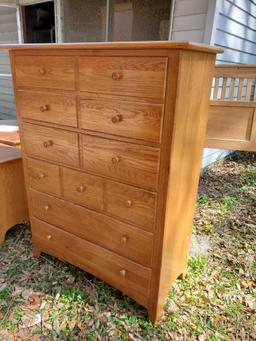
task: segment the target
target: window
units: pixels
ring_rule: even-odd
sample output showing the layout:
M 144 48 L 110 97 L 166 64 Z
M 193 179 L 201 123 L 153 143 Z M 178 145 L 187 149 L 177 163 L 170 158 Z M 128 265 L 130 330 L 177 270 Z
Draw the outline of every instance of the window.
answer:
M 169 30 L 169 24 L 171 8 L 171 0 L 74 0 L 64 0 L 64 42 L 84 42 L 117 41 L 158 40 L 168 40 Z
M 23 13 L 23 24 L 24 42 L 29 43 L 51 43 L 55 42 L 55 28 L 54 5 L 54 1 L 49 1 L 51 2 L 46 2 L 33 5 L 30 5 L 22 7 Z
M 105 41 L 106 17 L 106 0 L 64 0 L 64 42 L 94 42 Z
M 109 37 L 109 41 L 124 41 L 157 40 L 168 40 L 169 30 L 170 6 L 170 1 L 162 0 L 138 0 L 128 1 L 112 0 L 110 8 Z

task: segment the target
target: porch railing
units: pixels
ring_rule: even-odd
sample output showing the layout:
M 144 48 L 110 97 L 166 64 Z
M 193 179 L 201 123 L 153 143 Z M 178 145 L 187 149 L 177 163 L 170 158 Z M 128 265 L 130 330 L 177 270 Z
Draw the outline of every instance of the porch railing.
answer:
M 256 151 L 256 65 L 216 65 L 215 68 L 212 87 L 211 91 L 209 115 L 205 146 L 206 147 L 227 149 L 236 150 L 243 150 Z
M 212 88 L 211 99 L 214 100 L 242 101 L 250 102 L 251 101 L 256 101 L 256 65 L 244 65 L 240 66 L 226 65 L 216 65 L 214 75 Z

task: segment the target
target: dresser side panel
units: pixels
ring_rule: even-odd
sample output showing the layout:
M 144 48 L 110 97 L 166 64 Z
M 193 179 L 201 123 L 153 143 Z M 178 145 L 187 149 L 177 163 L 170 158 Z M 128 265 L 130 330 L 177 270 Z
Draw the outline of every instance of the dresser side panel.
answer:
M 152 304 L 149 312 L 151 320 L 155 320 L 161 316 L 164 303 L 172 284 L 178 276 L 186 272 L 190 240 L 199 179 L 203 145 L 205 136 L 208 115 L 210 90 L 215 59 L 215 56 L 206 53 L 187 51 L 180 51 L 180 57 L 177 88 L 170 157 L 170 163 L 166 205 L 165 220 L 162 247 L 161 263 L 157 298 Z
M 168 56 L 168 63 L 165 88 L 165 99 L 163 120 L 162 129 L 162 136 L 160 148 L 160 161 L 158 179 L 157 210 L 154 238 L 152 268 L 152 271 L 149 302 L 149 315 L 152 320 L 156 320 L 155 315 L 157 305 L 160 280 L 160 272 L 162 264 L 162 257 L 163 241 L 165 217 L 165 212 L 167 193 L 169 170 L 171 145 L 173 129 L 174 113 L 176 97 L 180 51 L 176 50 L 177 51 L 171 51 Z
M 17 100 L 18 95 L 17 94 L 17 89 L 15 71 L 15 59 L 16 51 L 10 50 L 9 51 L 10 62 L 11 66 L 13 83 L 13 89 L 15 98 L 16 112 L 17 119 L 19 127 L 19 130 L 21 145 L 20 144 L 21 150 L 22 160 L 22 164 L 24 175 L 25 184 L 26 196 L 28 203 L 28 215 L 29 221 L 31 221 L 32 215 L 31 209 L 29 203 L 29 190 L 28 192 L 29 186 L 29 182 L 27 170 L 27 166 L 24 158 L 25 150 L 24 152 L 23 141 L 23 134 L 21 126 L 21 117 L 19 108 L 19 104 Z

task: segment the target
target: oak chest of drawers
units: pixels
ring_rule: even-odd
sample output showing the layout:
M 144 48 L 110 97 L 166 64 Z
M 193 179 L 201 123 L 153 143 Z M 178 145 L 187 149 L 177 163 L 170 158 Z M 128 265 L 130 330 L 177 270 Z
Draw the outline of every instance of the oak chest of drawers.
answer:
M 218 50 L 185 42 L 157 42 L 151 43 L 75 44 L 18 46 L 10 48 L 17 108 L 21 128 L 23 157 L 35 255 L 45 252 L 76 265 L 102 279 L 130 296 L 148 309 L 150 319 L 155 321 L 161 314 L 168 291 L 176 278 L 186 272 L 188 250 L 200 169 L 201 156 L 207 119 L 209 95 L 215 58 Z

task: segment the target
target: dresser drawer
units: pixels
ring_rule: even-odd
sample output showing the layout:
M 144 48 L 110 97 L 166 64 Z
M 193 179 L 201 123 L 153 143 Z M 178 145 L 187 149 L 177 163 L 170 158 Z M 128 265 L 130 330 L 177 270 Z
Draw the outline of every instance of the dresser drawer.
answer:
M 83 168 L 89 171 L 111 177 L 116 179 L 143 187 L 155 190 L 157 186 L 157 178 L 159 158 L 159 150 L 156 148 L 149 147 L 102 138 L 86 135 L 82 135 L 83 161 Z
M 45 94 L 29 92 L 19 91 L 17 94 L 16 99 L 18 107 L 20 117 L 52 123 L 70 126 L 73 127 L 77 127 L 76 105 L 76 101 L 74 97 L 63 96 L 54 94 Z
M 127 221 L 141 226 L 150 231 L 154 230 L 155 215 L 156 205 L 156 194 L 146 191 L 130 186 L 108 181 L 105 186 L 106 210 L 109 213 L 126 220 Z
M 79 57 L 79 82 L 80 90 L 99 93 L 114 94 L 151 98 L 155 98 L 162 99 L 164 96 L 164 88 L 167 60 L 168 59 L 161 57 L 121 57 L 107 56 L 101 57 L 94 56 L 90 57 Z
M 25 161 L 26 169 L 29 183 L 29 187 L 40 191 L 49 193 L 57 195 L 61 195 L 61 189 L 59 175 L 59 166 L 54 165 L 44 162 L 27 158 Z
M 100 178 L 77 171 L 72 170 L 64 168 L 62 168 L 62 180 L 63 194 L 64 198 L 68 199 L 76 203 L 79 203 L 83 205 L 101 210 L 103 210 L 103 182 Z
M 74 166 L 79 166 L 78 143 L 78 138 L 77 134 L 73 132 L 69 132 L 57 129 L 45 127 L 33 124 L 27 123 L 22 123 L 23 131 L 23 141 L 26 153 L 31 156 L 41 157 L 40 158 Z
M 114 98 L 110 99 L 109 98 L 99 99 L 93 97 L 81 98 L 79 107 L 80 109 L 81 127 L 88 130 L 97 131 L 127 137 L 158 143 L 160 141 L 162 106 L 160 105 L 146 104 L 141 104 L 133 102 L 121 101 Z
M 147 307 L 150 282 L 151 270 L 145 267 L 118 255 L 101 247 L 91 243 L 69 233 L 36 219 L 32 219 L 32 232 L 33 240 L 42 252 L 49 253 L 63 260 L 71 263 L 81 268 L 106 281 L 118 289 L 122 291 L 136 300 L 141 304 Z
M 43 88 L 56 89 L 75 90 L 75 60 L 73 57 L 55 56 L 15 56 L 15 70 L 14 68 L 16 83 L 16 87 L 30 87 Z
M 99 213 L 89 210 L 85 208 L 54 197 L 31 190 L 30 192 L 32 215 L 51 224 L 55 225 L 69 232 L 89 241 L 93 242 L 144 265 L 151 266 L 152 242 L 152 234 Z

